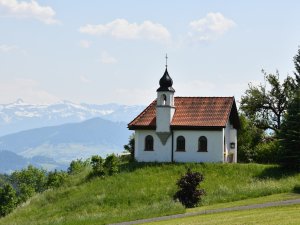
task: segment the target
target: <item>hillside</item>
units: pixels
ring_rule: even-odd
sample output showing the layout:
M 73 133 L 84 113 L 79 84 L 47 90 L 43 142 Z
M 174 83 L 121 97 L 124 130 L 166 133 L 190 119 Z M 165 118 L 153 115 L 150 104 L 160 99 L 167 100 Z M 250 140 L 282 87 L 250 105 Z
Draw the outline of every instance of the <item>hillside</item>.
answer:
M 281 170 L 278 166 L 251 164 L 144 164 L 133 163 L 123 165 L 120 174 L 114 176 L 103 178 L 95 178 L 87 181 L 86 176 L 89 172 L 88 168 L 79 175 L 70 176 L 69 180 L 65 186 L 39 194 L 30 199 L 27 203 L 17 209 L 11 214 L 4 218 L 0 219 L 0 225 L 17 225 L 58 224 L 63 225 L 88 224 L 104 224 L 179 213 L 185 212 L 185 210 L 179 203 L 172 200 L 172 197 L 176 190 L 176 181 L 180 175 L 184 174 L 187 168 L 191 168 L 194 171 L 199 171 L 203 173 L 205 177 L 202 187 L 206 190 L 206 194 L 202 201 L 202 205 L 207 205 L 269 195 L 277 193 L 291 192 L 295 186 L 300 183 L 300 174 L 292 174 Z

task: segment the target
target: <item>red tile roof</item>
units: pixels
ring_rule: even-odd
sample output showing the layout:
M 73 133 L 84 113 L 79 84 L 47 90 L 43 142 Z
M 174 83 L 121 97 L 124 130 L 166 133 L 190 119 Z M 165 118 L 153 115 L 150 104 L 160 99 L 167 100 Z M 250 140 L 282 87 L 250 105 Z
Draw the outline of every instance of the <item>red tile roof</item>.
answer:
M 205 127 L 208 128 L 216 128 L 225 127 L 229 119 L 236 128 L 239 127 L 239 123 L 237 111 L 235 103 L 234 97 L 175 97 L 174 106 L 175 104 L 175 112 L 173 118 L 171 122 L 171 126 L 174 130 L 176 128 L 187 129 L 191 128 L 195 129 L 199 128 L 200 129 Z M 138 129 L 155 129 L 156 125 L 156 100 L 154 100 L 148 107 L 131 122 L 128 124 L 128 128 L 133 130 Z

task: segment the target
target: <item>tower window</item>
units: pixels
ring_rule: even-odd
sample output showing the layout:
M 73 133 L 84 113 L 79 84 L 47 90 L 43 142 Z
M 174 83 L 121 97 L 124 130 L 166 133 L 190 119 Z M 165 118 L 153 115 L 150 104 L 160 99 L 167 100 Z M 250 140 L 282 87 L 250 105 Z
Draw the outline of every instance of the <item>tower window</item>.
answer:
M 161 97 L 161 99 L 162 105 L 166 105 L 167 98 L 165 94 L 164 93 Z
M 145 139 L 145 151 L 153 151 L 153 147 L 154 143 L 153 137 L 151 135 L 147 135 Z
M 201 136 L 200 138 L 199 136 L 198 143 L 198 151 L 201 152 L 207 152 L 207 138 L 205 136 Z
M 185 138 L 183 136 L 179 136 L 178 138 L 177 136 L 177 146 L 176 144 L 177 148 L 176 151 L 185 151 Z

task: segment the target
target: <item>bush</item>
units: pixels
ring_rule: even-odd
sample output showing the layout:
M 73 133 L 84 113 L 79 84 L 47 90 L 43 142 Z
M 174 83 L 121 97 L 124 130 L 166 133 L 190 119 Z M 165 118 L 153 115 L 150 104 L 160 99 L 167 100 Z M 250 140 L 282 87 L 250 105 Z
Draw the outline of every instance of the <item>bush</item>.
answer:
M 100 176 L 104 176 L 105 174 L 104 167 L 103 163 L 104 164 L 103 160 L 100 156 L 96 155 L 93 155 L 91 159 L 91 163 L 93 171 L 92 173 L 94 173 L 91 175 Z
M 255 148 L 255 162 L 262 163 L 277 163 L 279 158 L 279 153 L 278 149 L 279 149 L 278 141 L 274 140 L 271 141 L 263 142 L 262 142 L 258 144 Z
M 20 171 L 16 171 L 11 174 L 11 181 L 13 185 L 17 190 L 18 194 L 19 193 L 22 185 L 25 185 L 31 188 L 36 192 L 41 192 L 45 190 L 46 185 L 46 171 L 42 169 L 37 168 L 31 165 L 30 164 L 27 168 L 23 169 Z
M 108 175 L 112 175 L 117 173 L 119 172 L 119 168 L 120 164 L 119 160 L 117 156 L 113 154 L 109 155 L 108 155 L 105 160 L 104 164 L 104 168 L 105 168 L 108 174 Z
M 6 216 L 8 214 L 16 207 L 17 202 L 16 193 L 12 186 L 8 184 L 7 184 L 0 188 L 0 217 Z
M 68 174 L 76 174 L 83 171 L 86 167 L 88 164 L 88 162 L 86 161 L 80 160 L 82 159 L 79 159 L 71 161 L 70 165 L 68 169 Z
M 174 198 L 174 199 L 178 199 L 185 207 L 190 208 L 194 207 L 200 202 L 201 198 L 201 196 L 205 194 L 205 193 L 204 189 L 199 189 L 197 188 L 198 186 L 204 179 L 203 175 L 198 172 L 193 172 L 192 173 L 190 169 L 188 169 L 187 173 L 180 178 L 177 182 L 177 186 L 181 189 L 175 193 Z
M 59 173 L 56 169 L 55 171 L 51 172 L 48 173 L 48 177 L 47 182 L 46 184 L 47 188 L 56 188 L 62 185 L 65 181 L 67 177 L 67 176 L 66 172 L 60 171 Z

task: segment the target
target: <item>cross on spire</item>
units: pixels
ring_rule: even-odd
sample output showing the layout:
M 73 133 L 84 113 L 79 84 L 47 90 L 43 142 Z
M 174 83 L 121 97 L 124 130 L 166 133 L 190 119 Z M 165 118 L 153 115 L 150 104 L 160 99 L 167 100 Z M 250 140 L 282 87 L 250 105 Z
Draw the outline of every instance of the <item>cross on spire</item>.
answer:
M 166 69 L 168 65 L 167 62 L 168 58 L 167 53 L 165 57 L 166 59 Z

